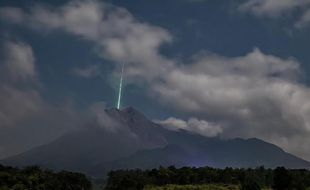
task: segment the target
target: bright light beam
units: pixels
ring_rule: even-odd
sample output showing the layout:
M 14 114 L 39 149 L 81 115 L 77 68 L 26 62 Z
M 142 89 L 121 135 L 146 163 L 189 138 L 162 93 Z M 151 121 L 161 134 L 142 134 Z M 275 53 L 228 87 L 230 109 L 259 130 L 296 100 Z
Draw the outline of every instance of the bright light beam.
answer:
M 125 63 L 123 63 L 122 68 L 120 81 L 119 88 L 118 98 L 117 105 L 117 109 L 120 109 L 121 102 L 122 90 L 123 77 L 124 67 Z

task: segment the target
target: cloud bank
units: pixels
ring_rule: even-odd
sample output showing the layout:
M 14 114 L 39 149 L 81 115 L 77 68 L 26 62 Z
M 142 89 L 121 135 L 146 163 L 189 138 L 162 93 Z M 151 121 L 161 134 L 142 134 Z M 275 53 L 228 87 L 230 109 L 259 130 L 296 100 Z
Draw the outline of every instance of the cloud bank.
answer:
M 54 8 L 37 6 L 27 11 L 13 7 L 7 7 L 0 10 L 2 17 L 11 22 L 28 26 L 36 30 L 51 32 L 55 30 L 60 30 L 92 42 L 99 50 L 99 56 L 112 60 L 119 66 L 121 62 L 126 60 L 126 78 L 134 84 L 147 86 L 151 94 L 164 105 L 171 106 L 176 110 L 201 119 L 191 119 L 184 121 L 173 118 L 162 121 L 163 124 L 200 133 L 207 136 L 238 137 L 258 137 L 278 145 L 289 151 L 305 158 L 310 159 L 308 148 L 310 144 L 310 88 L 302 83 L 302 73 L 299 61 L 291 57 L 283 58 L 266 54 L 257 48 L 244 55 L 237 57 L 225 57 L 217 54 L 199 53 L 193 56 L 191 60 L 185 63 L 168 58 L 160 53 L 160 48 L 163 44 L 172 42 L 173 37 L 167 30 L 135 19 L 127 10 L 97 1 L 73 1 L 60 7 Z M 292 1 L 275 1 L 269 0 L 259 1 L 251 0 L 241 6 L 242 10 L 252 12 L 257 15 L 275 16 L 291 10 L 308 4 L 308 1 L 299 1 L 303 4 Z
M 302 28 L 308 25 L 310 20 L 309 11 L 310 13 L 310 1 L 308 0 L 248 0 L 239 6 L 239 10 L 243 12 L 247 12 L 259 17 L 276 18 L 280 18 L 281 16 L 288 15 L 292 15 L 293 11 L 297 11 L 301 13 L 301 17 L 297 18 L 297 20 L 295 23 L 295 27 L 300 28 Z
M 114 61 L 120 64 L 125 61 L 131 64 L 126 64 L 126 74 L 133 77 L 137 75 L 143 75 L 149 80 L 160 73 L 164 72 L 165 68 L 158 67 L 156 63 L 164 63 L 166 68 L 173 63 L 169 60 L 165 59 L 158 51 L 161 44 L 167 42 L 171 42 L 172 37 L 165 29 L 137 21 L 127 10 L 110 5 L 91 0 L 85 1 L 78 1 L 72 1 L 62 7 L 52 8 L 41 6 L 36 6 L 30 9 L 30 14 L 21 9 L 13 7 L 5 7 L 0 9 L 0 14 L 2 18 L 11 22 L 19 24 L 23 24 L 35 29 L 47 31 L 58 30 L 62 30 L 87 40 L 94 42 L 100 50 L 101 56 Z
M 34 146 L 41 145 L 42 142 L 46 142 L 52 140 L 70 129 L 75 128 L 78 124 L 77 113 L 72 109 L 71 105 L 66 103 L 59 105 L 54 105 L 46 101 L 40 92 L 42 87 L 39 80 L 39 74 L 36 69 L 35 56 L 30 45 L 24 42 L 18 41 L 6 41 L 2 48 L 3 60 L 0 64 L 0 117 L 0 143 L 2 147 L 0 150 L 0 158 L 10 155 L 22 152 Z
M 308 138 L 310 127 L 309 123 L 310 105 L 308 104 L 310 97 L 310 92 L 309 88 L 299 82 L 300 72 L 299 63 L 292 58 L 284 59 L 262 53 L 259 49 L 255 49 L 246 55 L 239 57 L 230 58 L 217 55 L 206 55 L 198 56 L 192 63 L 174 68 L 169 75 L 165 76 L 152 84 L 152 91 L 158 94 L 161 100 L 166 104 L 174 106 L 177 110 L 181 110 L 191 115 L 198 115 L 207 119 L 211 118 L 225 125 L 225 129 L 221 136 L 232 137 L 240 136 L 245 137 L 258 137 L 279 145 L 290 151 L 306 157 L 308 156 L 307 149 L 309 142 Z
M 29 82 L 32 83 L 37 75 L 35 69 L 35 59 L 33 54 L 32 49 L 29 45 L 21 42 L 8 42 L 3 46 L 5 56 L 4 61 L 0 66 L 1 70 L 0 97 L 0 119 L 1 127 L 6 126 L 14 126 L 20 120 L 24 117 L 27 117 L 28 114 L 39 113 L 41 108 L 45 106 L 40 96 L 36 90 L 32 88 L 22 89 L 16 87 L 21 83 Z

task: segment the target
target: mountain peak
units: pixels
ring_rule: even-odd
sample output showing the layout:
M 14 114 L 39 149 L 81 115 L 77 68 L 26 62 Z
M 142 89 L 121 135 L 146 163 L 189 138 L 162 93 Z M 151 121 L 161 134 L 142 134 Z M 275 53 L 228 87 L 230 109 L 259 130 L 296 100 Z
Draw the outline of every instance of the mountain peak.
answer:
M 105 109 L 105 113 L 111 117 L 115 118 L 113 117 L 119 117 L 121 115 L 121 111 L 119 109 L 115 108 L 107 108 L 109 109 Z
M 127 107 L 122 109 L 122 111 L 137 111 L 133 106 L 129 106 Z
M 106 108 L 105 111 L 108 112 L 119 112 L 120 110 L 114 107 L 112 108 Z
M 129 120 L 137 122 L 138 121 L 145 121 L 143 122 L 148 121 L 147 117 L 139 111 L 134 108 L 135 107 L 130 106 L 121 110 L 122 115 L 129 119 Z
M 131 106 L 125 108 L 120 110 L 116 108 L 113 108 L 105 109 L 105 112 L 111 117 L 118 120 L 122 120 L 124 121 L 132 123 L 130 124 L 135 124 L 135 125 L 139 123 L 141 126 L 141 124 L 145 124 L 149 122 L 148 118 L 138 110 Z
M 106 112 L 118 112 L 133 113 L 137 113 L 141 114 L 138 110 L 131 106 L 121 109 L 119 109 L 115 107 L 105 109 Z
M 130 107 L 127 107 L 121 110 L 121 112 L 124 112 L 130 114 L 138 114 L 143 115 L 143 114 L 133 107 L 132 106 L 128 106 Z

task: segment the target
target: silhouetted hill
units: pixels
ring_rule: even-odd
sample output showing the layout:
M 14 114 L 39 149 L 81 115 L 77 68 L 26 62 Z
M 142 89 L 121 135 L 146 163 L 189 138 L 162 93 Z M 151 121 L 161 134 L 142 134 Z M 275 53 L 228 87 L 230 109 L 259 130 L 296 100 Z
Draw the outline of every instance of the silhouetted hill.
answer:
M 103 126 L 93 123 L 81 130 L 66 134 L 53 142 L 30 150 L 24 153 L 5 159 L 1 163 L 17 166 L 36 165 L 56 169 L 65 169 L 75 171 L 87 172 L 89 174 L 98 176 L 105 175 L 110 169 L 127 168 L 150 168 L 173 165 L 180 166 L 207 166 L 223 168 L 227 166 L 232 167 L 254 167 L 263 165 L 267 167 L 271 167 L 284 166 L 290 168 L 310 168 L 310 163 L 291 154 L 287 153 L 280 148 L 274 145 L 258 139 L 238 139 L 224 140 L 217 138 L 209 138 L 186 131 L 182 130 L 178 131 L 171 131 L 147 119 L 144 115 L 133 108 L 131 107 L 122 110 L 112 109 L 106 109 L 104 114 L 106 119 Z

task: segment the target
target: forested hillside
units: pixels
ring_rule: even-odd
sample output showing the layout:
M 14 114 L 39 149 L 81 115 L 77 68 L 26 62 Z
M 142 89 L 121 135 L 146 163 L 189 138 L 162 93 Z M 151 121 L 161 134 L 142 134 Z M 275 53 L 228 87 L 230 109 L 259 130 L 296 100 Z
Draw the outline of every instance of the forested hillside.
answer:
M 84 174 L 62 171 L 57 173 L 50 170 L 44 170 L 36 166 L 28 167 L 21 169 L 9 167 L 5 167 L 0 165 L 0 190 L 91 190 L 92 186 L 90 182 Z

